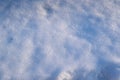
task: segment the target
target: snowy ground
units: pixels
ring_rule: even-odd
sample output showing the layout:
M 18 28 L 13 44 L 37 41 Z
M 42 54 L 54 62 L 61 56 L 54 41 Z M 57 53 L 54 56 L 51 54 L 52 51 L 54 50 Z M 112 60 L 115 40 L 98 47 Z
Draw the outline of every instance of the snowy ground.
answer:
M 0 0 L 0 80 L 120 80 L 120 0 Z

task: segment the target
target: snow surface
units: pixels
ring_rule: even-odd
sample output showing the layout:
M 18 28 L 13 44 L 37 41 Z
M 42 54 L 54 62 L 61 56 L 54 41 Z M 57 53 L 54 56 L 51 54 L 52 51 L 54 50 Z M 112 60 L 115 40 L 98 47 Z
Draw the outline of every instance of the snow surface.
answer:
M 0 80 L 120 80 L 120 0 L 0 0 Z

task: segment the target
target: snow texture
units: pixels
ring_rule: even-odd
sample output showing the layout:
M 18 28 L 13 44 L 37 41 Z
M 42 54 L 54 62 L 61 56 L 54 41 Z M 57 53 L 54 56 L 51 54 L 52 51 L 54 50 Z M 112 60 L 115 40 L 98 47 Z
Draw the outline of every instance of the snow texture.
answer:
M 0 80 L 120 80 L 120 0 L 0 0 Z

